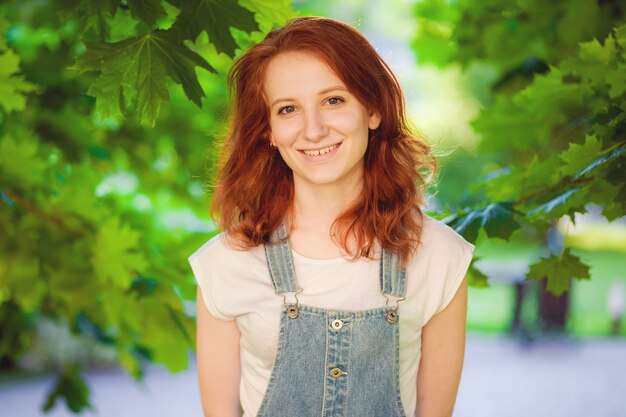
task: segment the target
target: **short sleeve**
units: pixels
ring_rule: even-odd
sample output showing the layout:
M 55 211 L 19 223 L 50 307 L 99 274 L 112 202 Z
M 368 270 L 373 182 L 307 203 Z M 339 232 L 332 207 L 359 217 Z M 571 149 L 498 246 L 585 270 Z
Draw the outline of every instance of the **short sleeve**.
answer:
M 220 284 L 219 261 L 219 243 L 220 234 L 207 242 L 195 252 L 189 256 L 188 260 L 197 283 L 200 288 L 202 296 L 209 313 L 219 320 L 232 320 L 233 318 L 225 314 L 219 306 L 219 299 L 223 300 L 225 296 L 221 295 L 224 289 Z
M 443 311 L 449 304 L 457 292 L 466 274 L 472 259 L 475 247 L 449 226 L 428 216 L 424 216 L 424 226 L 421 240 L 423 245 L 418 251 L 422 250 L 422 261 L 418 264 L 419 272 L 429 277 L 427 300 L 429 316 Z
M 446 277 L 444 285 L 444 296 L 436 313 L 443 311 L 450 303 L 456 294 L 466 274 L 472 259 L 475 246 L 453 231 L 456 242 L 453 246 L 454 249 L 450 251 L 450 256 L 449 260 L 450 264 L 449 273 Z

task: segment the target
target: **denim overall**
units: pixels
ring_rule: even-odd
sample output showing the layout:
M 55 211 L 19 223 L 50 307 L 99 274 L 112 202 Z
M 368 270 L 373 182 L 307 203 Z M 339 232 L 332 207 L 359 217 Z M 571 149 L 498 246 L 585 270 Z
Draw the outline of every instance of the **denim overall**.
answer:
M 301 290 L 297 285 L 290 245 L 286 242 L 265 245 L 265 252 L 271 278 L 276 293 L 284 297 L 284 304 L 281 315 L 277 353 L 266 392 L 257 417 L 405 417 L 400 395 L 399 382 L 399 329 L 397 303 L 405 298 L 406 286 L 406 273 L 395 254 L 384 252 L 381 257 L 380 276 L 381 292 L 387 300 L 385 307 L 356 312 L 324 309 L 298 304 L 297 295 Z M 279 238 L 287 235 L 283 226 L 276 233 Z M 288 297 L 293 298 L 293 302 L 287 302 Z

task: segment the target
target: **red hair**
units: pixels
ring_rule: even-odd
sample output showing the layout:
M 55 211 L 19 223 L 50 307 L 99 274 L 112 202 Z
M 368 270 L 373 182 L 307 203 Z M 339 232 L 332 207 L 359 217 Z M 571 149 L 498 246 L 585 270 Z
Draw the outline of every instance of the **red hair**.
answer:
M 317 17 L 301 17 L 290 20 L 284 27 L 272 30 L 263 40 L 246 51 L 233 65 L 228 78 L 232 105 L 231 128 L 224 145 L 213 203 L 213 214 L 225 233 L 240 248 L 250 248 L 269 241 L 271 233 L 292 213 L 294 197 L 293 174 L 278 152 L 270 147 L 269 106 L 264 94 L 265 73 L 271 59 L 281 53 L 295 51 L 313 54 L 328 65 L 362 104 L 381 116 L 381 122 L 377 130 L 371 130 L 368 146 L 364 158 L 364 171 L 362 195 L 334 221 L 332 228 L 341 247 L 356 258 L 361 256 L 372 257 L 376 241 L 387 251 L 397 252 L 405 263 L 418 245 L 422 226 L 422 212 L 419 204 L 423 204 L 427 181 L 424 171 L 437 172 L 437 164 L 428 144 L 410 129 L 406 120 L 403 96 L 398 82 L 390 69 L 362 34 L 348 25 L 333 19 Z M 349 239 L 356 244 L 356 250 L 351 252 L 347 243 Z

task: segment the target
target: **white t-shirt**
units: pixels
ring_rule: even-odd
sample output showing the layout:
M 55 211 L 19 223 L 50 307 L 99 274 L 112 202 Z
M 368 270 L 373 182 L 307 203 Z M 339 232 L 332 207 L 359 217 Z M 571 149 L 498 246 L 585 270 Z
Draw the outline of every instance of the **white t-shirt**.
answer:
M 188 258 L 209 312 L 220 320 L 236 320 L 241 336 L 240 344 L 241 368 L 240 398 L 245 417 L 255 416 L 258 412 L 268 384 L 276 354 L 283 297 L 275 293 L 269 274 L 263 245 L 244 251 L 231 248 L 220 234 L 207 242 Z M 401 399 L 407 416 L 414 415 L 416 407 L 416 381 L 421 352 L 421 330 L 431 317 L 444 309 L 454 296 L 464 277 L 471 260 L 474 247 L 447 225 L 425 215 L 421 243 L 407 268 L 407 299 L 399 303 L 400 331 L 400 377 Z M 385 306 L 385 299 L 380 290 L 379 277 L 380 260 L 339 258 L 322 260 L 307 258 L 293 251 L 293 256 L 298 286 L 304 290 L 298 295 L 299 304 L 321 308 L 358 311 Z

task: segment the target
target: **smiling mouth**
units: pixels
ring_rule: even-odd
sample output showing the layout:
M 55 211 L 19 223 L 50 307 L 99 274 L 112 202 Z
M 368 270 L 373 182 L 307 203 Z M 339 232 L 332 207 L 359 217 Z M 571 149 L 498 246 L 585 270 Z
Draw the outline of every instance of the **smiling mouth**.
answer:
M 341 144 L 342 143 L 338 143 L 338 144 L 331 145 L 327 147 L 319 149 L 313 150 L 300 150 L 305 154 L 311 156 L 317 156 L 326 154 L 338 148 Z

